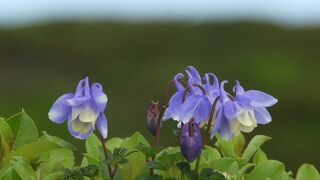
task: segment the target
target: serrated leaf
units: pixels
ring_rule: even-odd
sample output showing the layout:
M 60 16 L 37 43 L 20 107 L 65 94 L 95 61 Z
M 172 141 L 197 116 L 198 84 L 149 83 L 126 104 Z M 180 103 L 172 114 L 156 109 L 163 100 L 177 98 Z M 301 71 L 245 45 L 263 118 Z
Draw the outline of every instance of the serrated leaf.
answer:
M 99 167 L 96 165 L 91 164 L 85 167 L 81 167 L 80 170 L 81 174 L 84 176 L 90 177 L 92 178 L 98 175 L 99 171 Z
M 304 164 L 298 169 L 297 176 L 297 180 L 320 180 L 320 175 L 318 171 L 313 165 L 309 164 Z
M 187 162 L 180 162 L 176 164 L 177 168 L 181 171 L 181 173 L 187 177 L 189 177 L 187 178 L 191 180 L 193 179 L 197 176 L 196 175 L 195 171 L 191 169 L 191 165 Z
M 163 148 L 161 147 L 156 147 L 146 146 L 143 144 L 139 143 L 136 147 L 136 149 L 137 149 L 141 152 L 146 156 L 149 157 L 153 157 L 157 155 L 162 149 L 163 151 Z
M 216 170 L 214 170 L 210 168 L 205 168 L 201 171 L 200 175 L 199 180 L 227 180 L 224 175 L 220 172 Z
M 152 162 L 148 162 L 146 163 L 147 167 L 152 169 L 164 171 L 168 170 L 170 167 L 167 163 L 165 163 L 158 161 L 150 161 Z
M 157 159 L 158 160 L 165 163 L 172 163 L 180 161 L 184 158 L 183 157 L 182 155 L 179 147 L 169 147 L 165 149 L 158 154 Z
M 26 144 L 28 144 L 37 140 L 38 138 L 38 133 L 37 128 L 32 119 L 28 116 L 24 110 L 21 110 L 23 111 L 13 116 L 6 120 L 6 121 L 9 125 L 10 126 L 15 137 L 15 140 L 12 149 L 14 149 L 14 150 Z
M 285 167 L 284 167 L 283 163 L 280 162 L 275 160 L 268 160 L 266 161 L 265 161 L 256 166 L 253 171 L 249 174 L 244 176 L 246 180 L 250 180 L 265 179 L 270 178 L 268 179 L 277 180 L 281 180 L 286 179 L 287 175 L 285 171 Z
M 270 137 L 262 135 L 256 135 L 256 136 L 252 138 L 252 139 L 249 143 L 247 147 L 242 155 L 242 158 L 247 159 L 245 160 L 249 161 L 256 151 L 260 148 L 262 144 L 271 139 Z
M 224 157 L 229 157 L 233 158 L 240 157 L 242 153 L 243 149 L 245 145 L 245 141 L 244 137 L 241 133 L 236 136 L 235 136 L 230 140 L 226 141 L 222 139 L 219 135 L 218 133 L 216 136 L 217 140 L 217 144 L 218 146 L 221 150 Z
M 157 170 L 155 171 L 156 173 L 161 175 L 166 178 L 170 178 L 168 177 L 175 178 L 180 178 L 180 171 L 177 169 L 176 164 L 177 163 L 183 160 L 183 157 L 180 150 L 180 147 L 167 147 L 159 153 L 158 153 L 156 157 L 156 161 L 158 161 L 169 170 L 160 170 L 162 171 Z
M 64 180 L 84 180 L 84 178 L 79 169 L 77 168 L 75 169 L 65 169 L 64 174 Z

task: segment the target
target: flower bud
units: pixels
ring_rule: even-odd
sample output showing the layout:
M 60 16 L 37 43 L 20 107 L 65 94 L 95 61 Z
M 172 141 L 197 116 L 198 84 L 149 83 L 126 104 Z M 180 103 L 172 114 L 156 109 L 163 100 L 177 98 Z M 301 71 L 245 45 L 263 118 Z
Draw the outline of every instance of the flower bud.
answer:
M 201 151 L 202 145 L 201 133 L 200 132 L 199 125 L 192 120 L 187 123 L 182 125 L 180 139 L 180 147 L 182 154 L 187 161 L 191 162 L 195 160 L 199 155 Z
M 154 136 L 156 135 L 157 125 L 157 120 L 159 116 L 158 105 L 157 101 L 156 103 L 152 101 L 151 102 L 152 103 L 151 105 L 148 109 L 146 118 L 147 126 L 151 134 Z M 160 127 L 162 124 L 162 120 L 160 123 Z

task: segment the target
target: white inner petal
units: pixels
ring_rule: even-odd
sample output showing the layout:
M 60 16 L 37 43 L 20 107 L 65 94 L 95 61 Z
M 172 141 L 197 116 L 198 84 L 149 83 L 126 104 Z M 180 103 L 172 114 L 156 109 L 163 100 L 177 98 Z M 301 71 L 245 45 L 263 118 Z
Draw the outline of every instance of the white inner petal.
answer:
M 252 113 L 247 110 L 245 110 L 241 112 L 237 115 L 237 119 L 242 125 L 247 126 L 252 126 L 257 123 L 256 122 L 256 121 Z
M 73 131 L 77 132 L 81 132 L 83 134 L 87 133 L 92 127 L 92 123 L 88 122 L 81 122 L 78 118 L 73 120 L 72 119 L 71 126 L 73 130 Z
M 249 126 L 245 126 L 242 124 L 240 124 L 240 129 L 243 133 L 244 132 L 248 133 L 253 131 L 253 129 L 257 126 L 255 125 Z
M 73 109 L 72 107 L 72 112 L 71 119 L 74 120 L 79 116 L 81 109 L 80 107 L 74 107 Z
M 235 120 L 232 120 L 230 124 L 231 132 L 234 134 L 236 134 L 240 132 L 240 124 L 238 120 L 237 119 L 233 119 Z
M 177 128 L 181 128 L 182 122 L 181 121 L 177 124 Z
M 95 101 L 98 103 L 106 103 L 107 101 L 108 100 L 106 95 L 102 93 L 97 97 L 95 97 Z
M 86 102 L 83 106 L 80 111 L 79 120 L 82 122 L 89 122 L 94 124 L 99 114 L 99 111 L 93 108 L 90 102 Z

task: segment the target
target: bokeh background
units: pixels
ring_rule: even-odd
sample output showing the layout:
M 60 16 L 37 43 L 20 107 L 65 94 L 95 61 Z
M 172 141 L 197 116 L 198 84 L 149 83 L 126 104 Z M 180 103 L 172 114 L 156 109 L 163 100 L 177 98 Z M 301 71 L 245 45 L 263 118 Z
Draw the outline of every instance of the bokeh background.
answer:
M 262 146 L 270 158 L 285 162 L 287 170 L 295 172 L 301 163 L 313 163 L 319 170 L 320 166 L 320 121 L 319 116 L 320 102 L 320 53 L 319 49 L 320 35 L 320 9 L 318 4 L 303 5 L 294 1 L 265 4 L 254 3 L 250 4 L 229 4 L 195 3 L 187 0 L 183 5 L 166 1 L 153 3 L 141 1 L 137 4 L 130 4 L 129 0 L 122 4 L 118 2 L 104 3 L 95 1 L 76 4 L 59 1 L 50 1 L 46 4 L 33 0 L 28 3 L 14 1 L 10 3 L 0 2 L 0 116 L 8 117 L 24 108 L 37 124 L 40 131 L 46 131 L 51 134 L 62 137 L 74 143 L 78 148 L 78 157 L 83 151 L 84 141 L 73 139 L 67 131 L 66 124 L 55 124 L 49 121 L 47 113 L 55 99 L 66 92 L 73 92 L 79 80 L 88 75 L 91 82 L 101 82 L 109 98 L 106 112 L 109 125 L 109 138 L 129 136 L 136 131 L 141 131 L 150 141 L 152 138 L 146 129 L 145 120 L 146 110 L 151 100 L 161 100 L 163 89 L 168 81 L 178 72 L 183 72 L 187 65 L 194 65 L 201 73 L 214 72 L 221 80 L 226 79 L 232 82 L 239 79 L 246 89 L 258 89 L 271 94 L 280 101 L 270 111 L 274 119 L 270 124 L 258 127 L 252 134 L 246 134 L 247 139 L 257 134 L 266 134 L 274 139 Z M 172 122 L 165 122 L 161 132 L 161 144 L 174 145 L 178 143 L 171 130 L 176 124 Z M 231 89 L 231 82 L 227 87 Z

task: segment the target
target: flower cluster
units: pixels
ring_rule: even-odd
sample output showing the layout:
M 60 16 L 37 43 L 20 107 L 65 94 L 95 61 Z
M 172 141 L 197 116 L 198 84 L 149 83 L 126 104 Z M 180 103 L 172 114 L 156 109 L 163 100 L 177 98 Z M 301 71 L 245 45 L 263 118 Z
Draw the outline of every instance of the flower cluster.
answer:
M 75 93 L 68 93 L 63 95 L 57 99 L 50 110 L 48 114 L 50 120 L 56 123 L 63 123 L 68 118 L 68 129 L 71 135 L 79 139 L 84 139 L 88 137 L 93 131 L 97 127 L 100 133 L 104 139 L 107 138 L 108 129 L 106 115 L 105 117 L 104 113 L 106 106 L 108 100 L 106 95 L 103 91 L 101 84 L 97 83 L 93 83 L 90 88 L 88 76 L 87 78 L 80 80 L 76 89 Z
M 251 90 L 245 91 L 238 80 L 233 88 L 235 96 L 230 95 L 224 88 L 224 86 L 228 81 L 223 81 L 219 85 L 218 78 L 212 73 L 205 73 L 202 79 L 195 67 L 189 66 L 185 72 L 188 77 L 187 83 L 183 81 L 184 76 L 181 72 L 174 77 L 174 83 L 176 91 L 169 101 L 168 106 L 164 114 L 163 120 L 172 119 L 179 122 L 178 127 L 182 127 L 180 139 L 181 152 L 190 152 L 189 149 L 193 149 L 191 153 L 183 153 L 183 154 L 187 160 L 194 160 L 200 152 L 200 151 L 194 149 L 201 149 L 201 138 L 195 138 L 200 132 L 198 127 L 202 124 L 213 121 L 213 129 L 211 133 L 211 139 L 217 132 L 223 139 L 227 140 L 241 132 L 251 132 L 259 124 L 265 124 L 271 121 L 271 117 L 266 108 L 274 105 L 277 101 L 275 98 L 263 92 L 255 90 Z M 209 121 L 211 116 L 212 117 L 211 121 Z M 189 125 L 191 122 L 192 126 Z M 207 125 L 211 126 L 212 124 Z

